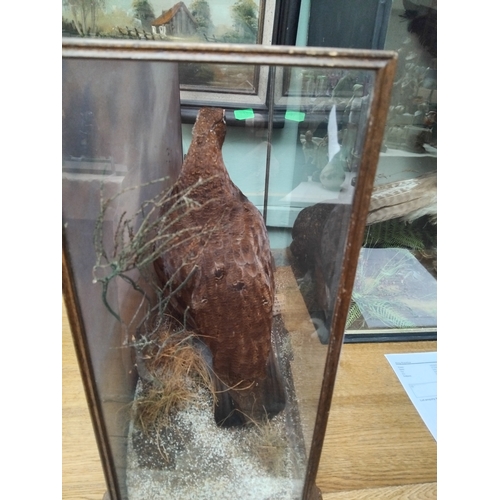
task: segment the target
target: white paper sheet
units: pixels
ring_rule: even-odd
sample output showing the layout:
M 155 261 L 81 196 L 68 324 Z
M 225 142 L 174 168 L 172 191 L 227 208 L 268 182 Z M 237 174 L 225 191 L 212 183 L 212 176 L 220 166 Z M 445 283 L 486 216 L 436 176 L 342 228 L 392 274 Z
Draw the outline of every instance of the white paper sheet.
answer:
M 437 352 L 427 352 L 429 353 L 385 354 L 386 357 L 415 407 L 434 438 L 437 442 Z

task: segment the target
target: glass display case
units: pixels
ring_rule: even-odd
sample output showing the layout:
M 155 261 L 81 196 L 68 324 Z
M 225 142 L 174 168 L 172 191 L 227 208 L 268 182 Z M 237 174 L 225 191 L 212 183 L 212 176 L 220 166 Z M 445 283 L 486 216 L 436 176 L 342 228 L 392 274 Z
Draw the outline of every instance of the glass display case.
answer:
M 320 498 L 315 480 L 351 297 L 358 293 L 355 282 L 356 267 L 365 229 L 396 64 L 395 52 L 208 44 L 89 39 L 63 39 L 63 279 L 65 300 L 111 499 Z M 194 75 L 230 75 L 228 92 L 205 81 L 183 82 L 181 74 L 188 64 Z M 369 267 L 371 256 L 361 255 L 361 265 Z M 258 84 L 247 75 L 258 75 Z
M 398 52 L 397 71 L 392 91 L 388 117 L 377 169 L 359 266 L 347 323 L 346 342 L 396 340 L 437 339 L 437 44 L 437 2 L 433 0 L 350 1 L 346 0 L 309 0 L 301 3 L 300 22 L 306 27 L 297 35 L 297 43 L 302 45 L 394 50 Z M 324 135 L 313 131 L 312 141 L 319 142 Z

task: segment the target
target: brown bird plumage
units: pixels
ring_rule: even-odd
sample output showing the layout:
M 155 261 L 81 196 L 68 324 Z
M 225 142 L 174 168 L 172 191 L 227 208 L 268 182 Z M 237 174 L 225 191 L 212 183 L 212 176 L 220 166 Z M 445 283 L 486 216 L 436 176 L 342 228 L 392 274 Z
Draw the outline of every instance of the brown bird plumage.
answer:
M 173 197 L 163 208 L 164 212 L 171 210 L 168 220 L 170 233 L 180 232 L 177 242 L 154 263 L 159 279 L 164 283 L 171 279 L 174 290 L 186 280 L 171 302 L 178 313 L 186 316 L 190 325 L 210 349 L 217 388 L 223 391 L 219 393 L 215 417 L 220 425 L 233 425 L 274 415 L 283 409 L 285 403 L 282 383 L 271 346 L 271 332 L 273 317 L 274 288 L 273 265 L 267 231 L 262 217 L 257 209 L 232 182 L 224 164 L 221 151 L 226 131 L 224 110 L 215 108 L 202 108 L 193 129 L 192 142 L 172 192 Z M 181 204 L 182 208 L 172 210 L 176 197 L 192 188 L 186 196 L 198 206 Z

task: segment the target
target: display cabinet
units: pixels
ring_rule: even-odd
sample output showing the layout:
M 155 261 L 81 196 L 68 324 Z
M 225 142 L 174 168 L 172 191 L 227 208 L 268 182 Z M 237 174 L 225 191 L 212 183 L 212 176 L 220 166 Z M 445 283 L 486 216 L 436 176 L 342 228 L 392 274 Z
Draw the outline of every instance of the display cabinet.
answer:
M 368 212 L 396 65 L 394 52 L 214 44 L 203 45 L 127 40 L 63 39 L 63 274 L 64 296 L 111 499 L 320 498 L 315 480 Z M 212 75 L 210 81 L 182 82 L 182 70 L 189 65 L 194 75 Z M 248 74 L 258 75 L 259 83 L 248 80 Z M 313 132 L 325 130 L 322 141 Z
M 297 43 L 312 46 L 331 46 L 347 48 L 380 48 L 398 51 L 397 71 L 391 95 L 391 103 L 378 165 L 363 244 L 363 249 L 347 324 L 346 342 L 437 339 L 437 53 L 437 2 L 433 0 L 402 0 L 358 2 L 312 0 L 301 2 L 300 22 L 307 36 L 299 32 Z M 313 142 L 321 141 L 324 134 L 313 132 Z
M 350 340 L 362 339 L 383 340 L 408 339 L 412 340 L 421 339 L 431 340 L 437 338 L 437 95 L 437 2 L 424 0 L 406 1 L 396 0 L 392 2 L 384 48 L 398 51 L 398 62 L 384 138 L 380 154 L 365 234 L 364 247 L 354 289 L 350 318 L 347 325 Z

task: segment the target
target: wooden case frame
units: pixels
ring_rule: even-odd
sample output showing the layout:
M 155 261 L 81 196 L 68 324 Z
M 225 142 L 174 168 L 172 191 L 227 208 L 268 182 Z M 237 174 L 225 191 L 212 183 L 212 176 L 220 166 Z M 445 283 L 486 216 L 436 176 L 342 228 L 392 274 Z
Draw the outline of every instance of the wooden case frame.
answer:
M 375 76 L 372 104 L 366 130 L 363 154 L 361 160 L 347 233 L 347 241 L 330 331 L 330 339 L 327 354 L 303 493 L 303 499 L 322 497 L 315 483 L 344 336 L 344 330 L 354 282 L 358 257 L 362 242 L 373 183 L 377 166 L 396 65 L 396 54 L 392 52 L 348 49 L 303 48 L 287 46 L 269 46 L 218 44 L 173 44 L 169 43 L 84 39 L 64 39 L 62 47 L 62 57 L 70 59 L 75 58 L 109 60 L 130 60 L 178 62 L 183 61 L 223 63 L 239 63 L 243 57 L 248 64 L 313 67 L 372 70 Z M 109 441 L 103 422 L 103 415 L 91 367 L 89 348 L 74 280 L 73 265 L 66 244 L 63 228 L 62 277 L 63 293 L 90 412 L 110 497 L 114 500 L 120 500 L 118 483 Z

